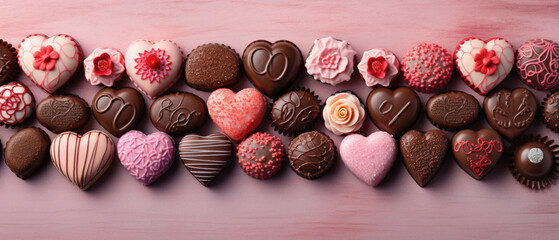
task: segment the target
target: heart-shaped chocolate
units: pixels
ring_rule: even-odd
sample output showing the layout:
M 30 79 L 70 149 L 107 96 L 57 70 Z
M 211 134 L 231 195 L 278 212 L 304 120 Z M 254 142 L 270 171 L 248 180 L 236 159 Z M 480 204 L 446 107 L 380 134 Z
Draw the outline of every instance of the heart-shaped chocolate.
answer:
M 112 140 L 108 135 L 100 131 L 94 130 L 88 132 L 81 136 L 73 132 L 65 132 L 57 136 L 52 142 L 50 149 L 51 160 L 60 173 L 65 176 L 68 180 L 81 189 L 85 190 L 91 186 L 110 166 L 115 154 L 115 146 Z
M 220 172 L 221 172 L 231 158 L 232 152 L 232 144 L 228 137 L 220 133 L 214 133 L 206 136 L 202 136 L 195 134 L 186 135 L 179 143 L 179 154 L 182 161 L 189 172 L 204 186 L 209 186 Z
M 370 92 L 367 99 L 367 110 L 374 123 L 379 129 L 395 135 L 399 135 L 411 127 L 416 121 L 419 115 L 421 108 L 421 101 L 416 93 L 411 88 L 405 87 L 400 87 L 394 90 L 381 87 L 382 88 L 377 88 Z
M 49 93 L 53 93 L 68 81 L 74 74 L 80 66 L 83 58 L 79 44 L 74 39 L 67 35 L 59 34 L 49 38 L 41 34 L 32 34 L 23 39 L 18 48 L 18 61 L 24 73 L 37 85 Z
M 340 145 L 340 157 L 348 169 L 357 177 L 368 185 L 373 187 L 379 184 L 386 175 L 387 175 L 393 164 L 397 153 L 397 143 L 391 135 L 382 131 L 377 131 L 366 137 L 359 134 L 350 134 L 343 139 Z
M 484 104 L 484 110 L 488 122 L 492 127 L 494 129 L 506 137 L 507 139 L 512 140 L 519 136 L 523 132 L 530 127 L 535 117 L 537 111 L 538 105 L 537 101 L 533 93 L 524 88 L 518 88 L 513 90 L 501 89 L 495 91 L 485 97 Z
M 213 121 L 221 130 L 225 134 L 235 141 L 240 141 L 251 132 L 259 126 L 263 119 L 267 108 L 267 103 L 263 95 L 258 91 L 256 89 L 248 88 L 242 90 L 237 93 L 225 88 L 214 90 L 208 99 L 207 104 L 209 114 Z
M 458 71 L 465 82 L 474 90 L 481 95 L 485 95 L 502 82 L 512 69 L 515 62 L 515 57 L 513 47 L 507 40 L 500 38 L 494 38 L 484 41 L 478 38 L 466 38 L 459 43 L 454 52 L 454 58 Z
M 444 162 L 448 146 L 448 141 L 445 134 L 441 131 L 437 129 L 433 129 L 424 133 L 414 130 L 409 131 L 403 135 L 400 141 L 400 149 L 403 157 L 403 161 L 408 171 L 417 184 L 422 187 L 428 184 L 438 171 Z
M 73 131 L 82 129 L 88 122 L 90 118 L 90 109 L 87 103 L 79 97 L 72 95 L 58 95 L 45 98 L 36 106 L 36 116 L 38 121 L 49 130 L 55 133 L 60 133 L 66 131 Z
M 104 128 L 112 134 L 118 137 L 136 125 L 140 121 L 143 116 L 145 105 L 144 99 L 139 92 L 131 88 L 124 88 L 117 90 L 110 88 L 104 88 L 95 94 L 92 104 L 92 108 L 94 116 L 101 125 Z
M 285 40 L 277 41 L 273 44 L 265 40 L 257 40 L 248 45 L 244 51 L 242 60 L 246 74 L 253 85 L 269 97 L 274 98 L 279 97 L 285 88 L 291 86 L 296 79 L 302 64 L 302 55 L 298 47 L 292 42 Z
M 157 132 L 147 135 L 135 130 L 132 130 L 123 135 L 119 140 L 117 146 L 119 159 L 127 171 L 143 184 L 147 186 L 159 178 L 171 165 L 175 156 L 175 150 L 174 140 L 168 135 L 162 132 Z
M 177 81 L 181 74 L 184 60 L 184 56 L 179 46 L 175 43 L 169 40 L 162 40 L 155 43 L 144 40 L 136 40 L 128 47 L 125 56 L 125 65 L 126 71 L 130 79 L 138 89 L 150 98 L 153 99 L 160 95 Z
M 11 137 L 6 144 L 6 147 L 4 151 L 4 157 L 6 164 L 10 169 L 13 172 L 20 178 L 24 179 L 28 177 L 38 170 L 48 158 L 50 142 L 49 136 L 40 128 L 30 127 L 31 128 L 26 128 L 19 131 Z
M 436 127 L 450 131 L 454 131 L 466 128 L 475 123 L 478 119 L 480 112 L 480 107 L 478 102 L 475 97 L 464 92 L 456 91 L 451 91 L 449 92 L 441 93 L 433 96 L 429 99 L 426 105 L 426 112 L 429 119 Z
M 465 129 L 455 134 L 452 140 L 452 150 L 455 158 L 460 167 L 467 173 L 475 179 L 480 180 L 484 177 L 494 168 L 504 152 L 502 140 L 499 134 L 495 131 L 491 129 L 482 129 L 477 132 L 469 129 Z

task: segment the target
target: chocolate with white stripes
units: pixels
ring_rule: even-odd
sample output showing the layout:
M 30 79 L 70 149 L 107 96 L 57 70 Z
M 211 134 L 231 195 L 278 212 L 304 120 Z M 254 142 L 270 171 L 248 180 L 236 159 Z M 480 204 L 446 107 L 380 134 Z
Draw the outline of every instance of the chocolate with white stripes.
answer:
M 205 136 L 201 136 L 197 134 L 190 134 L 185 136 L 179 143 L 179 155 L 185 166 L 200 183 L 205 186 L 209 186 L 219 173 L 220 173 L 231 157 L 232 151 L 232 144 L 228 137 L 221 133 L 215 133 Z

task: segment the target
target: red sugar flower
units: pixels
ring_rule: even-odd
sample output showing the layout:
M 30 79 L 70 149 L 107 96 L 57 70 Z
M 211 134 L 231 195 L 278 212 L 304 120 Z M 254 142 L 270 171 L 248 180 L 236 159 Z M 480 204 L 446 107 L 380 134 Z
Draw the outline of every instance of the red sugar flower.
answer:
M 39 51 L 36 51 L 33 55 L 34 58 L 33 65 L 34 68 L 37 69 L 44 71 L 53 69 L 59 57 L 59 56 L 58 52 L 54 51 L 53 47 L 49 45 L 50 46 L 42 46 Z
M 490 76 L 494 74 L 495 73 L 497 69 L 497 65 L 500 63 L 500 59 L 496 56 L 496 54 L 494 50 L 486 51 L 488 50 L 484 48 L 482 49 L 481 49 L 479 53 L 475 55 L 474 59 L 475 63 L 475 67 L 474 70 Z
M 106 76 L 110 76 L 112 73 L 112 61 L 110 56 L 108 53 L 104 53 L 93 59 L 93 66 L 94 64 L 93 72 L 95 75 Z
M 377 78 L 381 79 L 385 78 L 388 65 L 385 58 L 383 56 L 379 56 L 377 57 L 372 57 L 368 59 L 367 66 L 367 72 Z

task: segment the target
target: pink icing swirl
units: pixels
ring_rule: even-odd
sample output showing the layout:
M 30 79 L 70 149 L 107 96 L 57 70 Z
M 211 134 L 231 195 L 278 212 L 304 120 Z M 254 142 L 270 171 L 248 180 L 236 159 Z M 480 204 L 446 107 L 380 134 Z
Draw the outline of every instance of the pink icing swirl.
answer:
M 365 82 L 368 87 L 372 87 L 376 85 L 380 85 L 386 87 L 390 85 L 391 81 L 398 77 L 399 72 L 400 64 L 396 56 L 390 51 L 384 49 L 376 48 L 367 51 L 363 53 L 363 56 L 360 62 L 357 66 L 362 78 Z M 384 77 L 380 74 L 374 74 L 374 71 L 370 71 L 369 61 L 372 59 L 379 59 L 384 58 L 385 62 L 388 64 L 384 72 Z
M 305 66 L 309 75 L 313 75 L 314 79 L 319 80 L 324 83 L 330 84 L 334 86 L 344 81 L 349 81 L 353 72 L 354 64 L 354 59 L 357 52 L 345 41 L 339 41 L 331 37 L 327 37 L 325 38 L 314 40 L 314 44 L 306 61 Z
M 365 111 L 363 106 L 355 95 L 347 92 L 341 92 L 329 97 L 323 110 L 323 116 L 326 128 L 335 134 L 338 135 L 346 134 L 354 132 L 360 129 L 365 119 Z
M 517 52 L 517 62 L 516 62 L 519 74 L 525 81 L 528 85 L 538 90 L 547 90 L 553 88 L 559 84 L 559 44 L 552 41 L 541 39 L 536 39 L 527 42 L 520 46 Z
M 122 76 L 125 70 L 124 61 L 124 57 L 122 53 L 117 50 L 113 48 L 96 48 L 84 61 L 84 68 L 86 79 L 93 85 L 97 85 L 102 84 L 109 87 L 113 86 L 114 82 L 119 80 Z M 110 58 L 106 60 L 108 65 L 110 59 L 110 64 L 111 69 L 103 69 L 102 74 L 100 71 L 96 71 L 96 60 L 104 56 L 104 54 L 108 55 Z

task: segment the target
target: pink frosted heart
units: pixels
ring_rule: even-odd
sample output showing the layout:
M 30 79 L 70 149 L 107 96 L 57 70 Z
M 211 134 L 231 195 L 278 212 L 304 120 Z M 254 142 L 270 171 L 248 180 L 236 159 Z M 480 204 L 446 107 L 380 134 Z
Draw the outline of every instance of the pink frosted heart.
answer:
M 345 137 L 340 144 L 340 156 L 345 164 L 353 174 L 367 184 L 374 187 L 384 178 L 391 168 L 395 159 L 397 148 L 394 138 L 386 132 L 378 131 L 366 137 L 359 134 L 352 134 Z
M 125 134 L 119 139 L 117 147 L 119 157 L 122 164 L 128 172 L 145 185 L 149 185 L 161 176 L 171 165 L 175 155 L 175 147 L 174 140 L 168 135 L 162 132 L 153 133 L 147 136 L 141 132 L 133 130 Z

